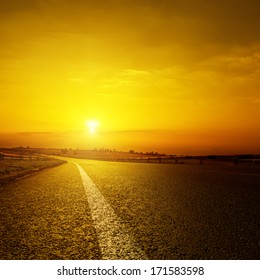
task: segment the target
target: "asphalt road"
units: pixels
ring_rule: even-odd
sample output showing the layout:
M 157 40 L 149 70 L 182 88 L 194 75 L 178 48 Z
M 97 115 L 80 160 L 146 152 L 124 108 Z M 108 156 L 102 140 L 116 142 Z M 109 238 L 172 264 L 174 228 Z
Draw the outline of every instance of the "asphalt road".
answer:
M 260 205 L 260 171 L 259 167 L 154 164 L 107 162 L 68 159 L 69 163 L 5 185 L 0 188 L 0 259 L 259 259 L 260 245 L 259 227 Z

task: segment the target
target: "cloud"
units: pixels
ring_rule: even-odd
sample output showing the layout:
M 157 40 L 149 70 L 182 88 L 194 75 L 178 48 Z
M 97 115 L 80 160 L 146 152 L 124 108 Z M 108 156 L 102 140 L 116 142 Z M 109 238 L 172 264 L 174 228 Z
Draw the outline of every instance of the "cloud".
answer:
M 145 76 L 150 75 L 149 71 L 140 70 L 134 69 L 126 69 L 124 70 L 123 70 L 121 75 L 124 76 L 128 77 L 135 76 L 133 77 L 139 76 L 143 76 L 141 77 Z
M 1 16 L 3 16 L 17 13 L 26 11 L 28 12 L 37 10 L 39 8 L 41 1 L 33 0 L 27 0 L 23 1 L 17 0 L 9 0 L 7 1 L 0 1 L 0 12 Z
M 198 126 L 206 128 L 212 127 L 241 125 L 253 127 L 252 123 L 259 119 L 260 30 L 259 1 L 225 0 L 110 0 L 34 0 L 22 1 L 21 0 L 0 1 L 0 29 L 1 43 L 0 47 L 1 77 L 0 86 L 2 99 L 0 124 L 2 131 L 37 130 L 76 129 L 80 127 L 79 123 L 89 114 L 100 115 L 105 119 L 108 115 L 113 121 L 115 129 L 153 129 L 184 127 L 188 129 Z M 13 118 L 9 118 L 11 110 Z
M 231 49 L 224 54 L 219 55 L 211 58 L 201 63 L 201 67 L 209 67 L 214 70 L 219 71 L 225 72 L 227 74 L 247 74 L 245 75 L 256 73 L 254 72 L 259 72 L 260 68 L 260 39 L 259 41 L 249 45 L 240 47 L 235 47 Z
M 75 0 L 57 1 L 45 0 L 37 1 L 29 0 L 25 1 L 12 0 L 8 1 L 1 1 L 0 8 L 2 15 L 9 15 L 0 19 L 0 33 L 4 34 L 1 48 L 7 50 L 21 48 L 21 43 L 33 40 L 38 40 L 47 39 L 47 43 L 63 49 L 62 53 L 77 44 L 83 44 L 85 51 L 91 53 L 90 61 L 106 58 L 108 63 L 120 63 L 120 58 L 124 57 L 121 63 L 133 70 L 137 66 L 146 71 L 145 67 L 150 66 L 155 68 L 168 66 L 174 63 L 190 66 L 192 62 L 200 61 L 224 53 L 235 46 L 243 45 L 260 40 L 260 20 L 258 13 L 260 6 L 260 2 L 251 0 L 247 1 L 237 0 L 231 1 L 181 0 L 144 1 L 131 0 L 91 1 Z M 57 42 L 49 40 L 56 38 Z M 22 55 L 23 50 L 19 49 Z

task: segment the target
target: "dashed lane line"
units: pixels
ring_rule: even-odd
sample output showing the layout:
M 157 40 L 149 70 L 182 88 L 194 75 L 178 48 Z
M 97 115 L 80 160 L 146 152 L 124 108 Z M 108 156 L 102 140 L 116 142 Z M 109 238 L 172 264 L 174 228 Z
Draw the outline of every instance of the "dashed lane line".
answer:
M 79 164 L 75 163 L 79 170 L 91 212 L 93 221 L 98 237 L 100 247 L 102 255 L 102 259 L 107 260 L 113 260 L 117 259 L 128 260 L 135 260 L 148 259 L 145 253 L 138 246 L 135 242 L 133 238 L 129 233 L 125 226 L 119 220 L 109 203 L 107 203 L 104 197 L 89 176 Z

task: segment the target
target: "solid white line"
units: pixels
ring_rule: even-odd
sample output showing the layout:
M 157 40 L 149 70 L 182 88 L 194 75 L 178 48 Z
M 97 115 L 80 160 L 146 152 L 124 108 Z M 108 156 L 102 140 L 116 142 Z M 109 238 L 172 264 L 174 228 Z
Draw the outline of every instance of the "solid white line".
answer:
M 135 244 L 134 240 L 128 232 L 126 228 L 119 220 L 117 216 L 114 212 L 112 207 L 107 203 L 105 199 L 91 179 L 84 170 L 81 166 L 75 163 L 79 169 L 82 179 L 85 191 L 91 212 L 93 221 L 99 241 L 99 243 L 102 255 L 102 259 L 107 260 L 113 260 L 117 259 L 128 260 L 135 260 L 148 259 L 144 252 Z

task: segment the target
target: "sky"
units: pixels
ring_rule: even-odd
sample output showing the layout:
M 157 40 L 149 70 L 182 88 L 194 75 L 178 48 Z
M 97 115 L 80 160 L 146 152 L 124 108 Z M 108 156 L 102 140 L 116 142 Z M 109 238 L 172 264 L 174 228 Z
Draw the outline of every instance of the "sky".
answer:
M 1 0 L 0 6 L 0 147 L 28 146 L 33 147 L 61 147 L 87 149 L 100 148 L 108 148 L 126 151 L 133 149 L 137 151 L 154 151 L 175 154 L 215 154 L 260 153 L 260 2 L 256 0 L 163 0 L 159 1 L 151 0 Z M 92 120 L 96 122 L 96 126 L 91 128 L 85 124 Z

